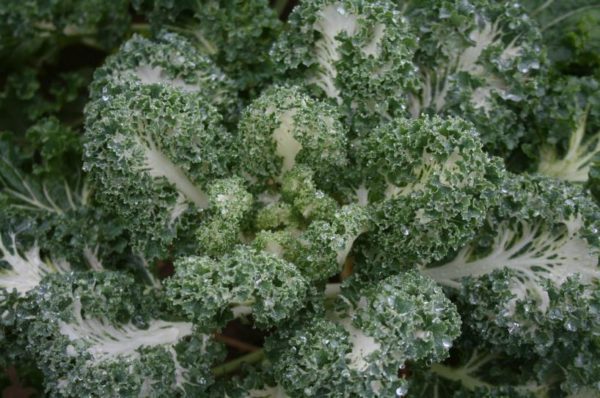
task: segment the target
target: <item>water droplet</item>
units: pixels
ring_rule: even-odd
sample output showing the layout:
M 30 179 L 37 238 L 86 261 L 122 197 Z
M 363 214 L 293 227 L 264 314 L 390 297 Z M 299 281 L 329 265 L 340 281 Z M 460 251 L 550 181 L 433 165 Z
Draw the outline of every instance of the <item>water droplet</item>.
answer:
M 442 346 L 446 349 L 447 349 L 451 348 L 453 344 L 451 340 L 449 339 L 442 339 Z
M 104 102 L 107 102 L 110 98 L 110 96 L 108 94 L 108 89 L 107 87 L 103 87 L 102 90 L 102 95 L 101 97 Z
M 470 296 L 469 294 L 469 303 L 472 305 L 476 305 L 480 302 L 475 294 L 471 294 Z
M 505 93 L 501 95 L 503 99 L 508 100 L 515 102 L 518 102 L 522 100 L 522 97 L 518 95 L 510 93 Z
M 573 322 L 569 321 L 567 321 L 564 326 L 567 331 L 573 332 L 577 331 L 577 327 Z

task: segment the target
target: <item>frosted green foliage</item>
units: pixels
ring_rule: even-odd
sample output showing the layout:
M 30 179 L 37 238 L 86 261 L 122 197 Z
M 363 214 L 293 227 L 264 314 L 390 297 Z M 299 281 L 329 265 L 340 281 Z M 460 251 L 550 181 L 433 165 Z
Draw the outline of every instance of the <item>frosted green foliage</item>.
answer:
M 128 0 L 119 0 L 108 2 L 101 0 L 82 0 L 78 1 L 60 0 L 27 0 L 23 1 L 7 0 L 0 3 L 0 36 L 2 40 L 0 44 L 0 55 L 3 59 L 8 56 L 15 65 L 34 55 L 42 56 L 56 52 L 59 48 L 67 44 L 77 42 L 108 50 L 114 46 L 123 38 L 129 26 L 130 19 L 128 11 Z
M 226 176 L 231 154 L 229 150 L 230 136 L 221 125 L 221 117 L 201 94 L 184 92 L 176 88 L 162 85 L 141 85 L 132 87 L 126 92 L 107 97 L 102 97 L 90 103 L 87 109 L 87 125 L 85 139 L 84 167 L 100 188 L 98 194 L 104 206 L 113 210 L 124 219 L 127 227 L 133 233 L 134 247 L 144 253 L 150 259 L 164 252 L 166 246 L 176 238 L 178 228 L 184 226 L 186 216 L 198 218 L 197 212 L 209 207 L 210 201 L 205 189 L 212 179 Z
M 248 247 L 239 246 L 217 260 L 206 257 L 193 256 L 181 258 L 175 261 L 175 274 L 166 281 L 166 289 L 169 300 L 175 307 L 180 309 L 202 329 L 209 331 L 223 327 L 229 320 L 251 314 L 256 324 L 263 327 L 269 327 L 288 320 L 302 308 L 307 294 L 308 284 L 294 265 L 269 253 L 257 251 Z
M 124 250 L 123 233 L 118 221 L 101 209 L 96 207 L 89 182 L 77 169 L 81 167 L 79 134 L 62 124 L 54 116 L 40 121 L 29 129 L 26 135 L 28 145 L 23 148 L 14 145 L 14 141 L 0 140 L 0 224 L 6 247 L 11 250 L 11 236 L 15 238 L 20 252 L 27 252 L 31 250 L 39 255 L 41 263 L 48 263 L 51 269 L 53 263 L 69 263 L 74 269 L 101 269 L 107 265 L 112 265 L 120 253 Z M 5 142 L 13 145 L 10 150 L 3 150 Z M 37 279 L 30 275 L 34 284 Z
M 20 247 L 16 234 L 12 233 L 7 238 L 3 237 L 0 240 L 0 291 L 4 298 L 4 294 L 15 293 L 19 296 L 23 296 L 29 291 L 37 287 L 45 275 L 53 273 L 63 273 L 71 270 L 70 264 L 63 259 L 46 259 L 41 255 L 39 246 L 35 244 L 28 248 Z M 4 300 L 0 299 L 0 309 L 3 308 Z
M 21 311 L 21 300 L 16 292 L 8 293 L 0 289 L 0 365 L 4 368 L 11 366 L 17 362 L 27 366 L 29 357 L 26 352 L 24 341 L 26 337 L 22 330 L 19 330 L 17 325 L 23 317 L 29 315 Z
M 523 147 L 527 154 L 534 158 L 539 158 L 538 172 L 552 177 L 575 182 L 586 182 L 592 160 L 600 151 L 600 85 L 596 79 L 592 78 L 558 77 L 549 82 L 548 91 L 531 110 L 531 123 L 536 134 L 531 136 L 533 142 Z
M 517 276 L 509 288 L 511 299 L 506 302 L 506 310 L 509 314 L 514 312 L 515 306 L 520 300 L 533 301 L 539 311 L 545 312 L 549 306 L 548 285 L 558 288 L 573 274 L 578 274 L 582 284 L 587 285 L 599 279 L 598 256 L 600 248 L 597 231 L 600 226 L 600 213 L 595 204 L 575 187 L 545 179 L 511 176 L 511 180 L 501 190 L 501 202 L 488 221 L 475 240 L 460 250 L 453 259 L 441 265 L 420 270 L 444 286 L 459 288 L 464 277 L 477 278 L 507 268 Z
M 541 148 L 540 155 L 540 162 L 538 168 L 539 173 L 564 180 L 576 182 L 587 182 L 591 164 L 594 157 L 600 153 L 600 129 L 592 136 L 584 138 L 586 130 L 586 124 L 589 110 L 581 116 L 578 124 L 572 132 L 569 138 L 567 150 L 563 156 L 559 156 L 556 148 L 547 146 Z
M 406 114 L 408 89 L 416 87 L 417 75 L 412 60 L 417 43 L 416 38 L 410 33 L 406 20 L 398 14 L 392 1 L 336 0 L 311 0 L 302 2 L 291 12 L 287 28 L 276 43 L 272 51 L 273 59 L 283 74 L 297 78 L 316 88 L 321 93 L 341 105 L 348 119 L 360 133 L 368 133 L 369 124 Z
M 342 269 L 352 250 L 354 243 L 358 237 L 368 231 L 371 225 L 371 216 L 369 209 L 355 204 L 343 206 L 327 219 L 314 221 L 298 237 L 298 243 L 286 254 L 296 264 L 303 274 L 312 280 L 324 280 L 339 273 Z
M 573 0 L 569 1 L 547 0 L 526 0 L 521 3 L 528 10 L 529 14 L 538 24 L 543 34 L 543 41 L 546 46 L 549 59 L 560 72 L 579 76 L 586 75 L 594 75 L 599 76 L 600 68 L 600 6 L 596 0 Z
M 414 118 L 424 112 L 457 115 L 474 123 L 480 132 L 485 148 L 493 153 L 503 155 L 516 148 L 526 132 L 519 114 L 524 104 L 538 96 L 541 85 L 541 71 L 545 66 L 540 33 L 535 24 L 517 2 L 481 0 L 466 2 L 460 0 L 442 1 L 408 2 L 414 8 L 405 11 L 420 40 L 415 59 L 420 71 L 419 88 L 410 100 L 410 111 Z
M 304 166 L 298 166 L 285 173 L 282 179 L 281 189 L 282 199 L 292 204 L 292 208 L 304 219 L 309 221 L 314 220 L 321 220 L 331 218 L 339 206 L 336 201 L 318 188 L 313 180 L 314 173 L 310 167 Z
M 542 372 L 554 374 L 565 392 L 574 393 L 582 387 L 591 387 L 600 380 L 597 368 L 576 365 L 598 350 L 593 342 L 599 326 L 596 311 L 600 269 L 598 265 L 599 244 L 598 237 L 600 214 L 597 206 L 578 188 L 548 179 L 524 176 L 511 176 L 502 189 L 500 205 L 491 212 L 488 222 L 479 233 L 475 240 L 462 249 L 446 263 L 420 270 L 439 283 L 458 290 L 458 296 L 465 323 L 480 338 L 513 356 L 539 355 L 543 360 L 539 366 Z
M 291 205 L 276 198 L 275 201 L 271 201 L 264 203 L 264 206 L 257 210 L 256 216 L 254 222 L 254 224 L 257 230 L 268 230 L 296 223 L 293 210 Z
M 267 355 L 273 366 L 276 381 L 292 396 L 323 396 L 328 397 L 351 396 L 371 397 L 380 396 L 404 396 L 407 391 L 407 382 L 398 376 L 398 372 L 408 360 L 421 361 L 446 358 L 453 340 L 460 333 L 460 320 L 454 306 L 432 281 L 415 273 L 405 273 L 386 279 L 376 284 L 355 288 L 350 284 L 338 300 L 334 311 L 325 318 L 309 318 L 286 328 L 279 329 L 275 335 L 268 338 L 266 344 Z
M 79 124 L 81 117 L 81 109 L 88 96 L 86 89 L 91 80 L 92 68 L 85 67 L 75 70 L 58 73 L 52 73 L 20 64 L 15 71 L 3 71 L 3 78 L 0 84 L 0 130 L 6 130 L 18 136 L 28 134 L 29 129 L 36 129 L 36 125 L 42 125 L 48 123 L 45 117 L 54 116 L 60 117 L 63 122 Z M 66 126 L 51 126 L 52 132 L 45 127 L 41 129 L 50 133 L 58 133 L 64 137 L 66 130 L 71 130 Z M 35 138 L 30 142 L 21 140 L 20 144 L 29 147 L 33 144 L 38 144 Z M 73 150 L 73 145 L 66 145 L 61 149 L 68 150 Z M 60 140 L 50 140 L 52 144 L 56 143 Z M 0 67 L 5 65 L 0 61 Z M 70 140 L 71 144 L 77 140 Z
M 268 183 L 281 180 L 284 174 L 296 165 L 308 165 L 313 171 L 317 182 L 334 178 L 333 172 L 346 165 L 346 131 L 340 120 L 340 116 L 334 107 L 326 103 L 312 99 L 298 87 L 289 87 L 273 86 L 265 91 L 244 110 L 239 125 L 240 159 L 243 159 L 239 165 L 242 172 L 260 183 Z
M 409 271 L 386 278 L 379 282 L 368 284 L 360 283 L 356 280 L 350 280 L 342 290 L 344 305 L 336 307 L 338 320 L 350 334 L 351 341 L 357 338 L 363 340 L 367 335 L 367 341 L 374 342 L 377 347 L 366 348 L 358 355 L 352 357 L 357 367 L 365 369 L 372 365 L 367 356 L 375 352 L 373 348 L 380 350 L 380 354 L 386 354 L 377 361 L 406 361 L 440 361 L 448 357 L 448 351 L 460 333 L 461 321 L 455 307 L 443 293 L 442 289 L 432 280 L 413 271 Z
M 301 232 L 298 230 L 290 228 L 273 231 L 264 230 L 260 231 L 256 234 L 255 238 L 252 242 L 252 246 L 258 250 L 267 252 L 284 259 L 292 261 L 295 259 L 296 254 L 301 253 L 301 250 L 297 239 Z
M 55 173 L 63 167 L 57 163 L 64 158 L 58 154 L 54 162 L 43 163 L 35 168 L 42 177 L 25 173 L 21 168 L 17 167 L 18 160 L 0 156 L 0 202 L 4 216 L 11 219 L 17 225 L 11 230 L 4 229 L 4 233 L 12 233 L 19 230 L 21 235 L 35 241 L 36 249 L 50 254 L 61 261 L 66 261 L 76 266 L 95 269 L 103 269 L 102 263 L 124 249 L 123 231 L 118 221 L 111 218 L 107 212 L 95 206 L 88 181 L 79 173 L 46 176 L 47 172 Z M 61 139 L 48 133 L 48 140 L 57 139 L 56 144 L 61 144 Z
M 29 350 L 39 359 L 38 363 L 45 376 L 45 386 L 52 396 L 76 397 L 85 396 L 117 396 L 121 397 L 191 395 L 201 393 L 211 381 L 210 366 L 213 361 L 221 358 L 222 351 L 207 335 L 199 334 L 191 323 L 163 320 L 157 310 L 157 297 L 143 292 L 142 287 L 124 273 L 73 273 L 47 279 L 32 294 L 32 300 L 39 308 L 37 316 L 28 329 Z
M 85 206 L 90 198 L 89 188 L 85 182 L 77 181 L 82 176 L 77 172 L 72 176 L 64 176 L 41 178 L 28 174 L 20 167 L 18 159 L 12 156 L 0 156 L 0 194 L 0 198 L 5 205 L 4 211 L 23 214 L 42 214 L 46 215 L 57 214 L 63 214 L 69 211 Z
M 207 193 L 209 200 L 209 214 L 206 222 L 198 228 L 196 235 L 199 242 L 200 250 L 209 255 L 219 255 L 227 253 L 240 239 L 242 223 L 251 209 L 253 202 L 252 195 L 246 191 L 243 179 L 236 177 L 221 180 L 217 180 L 210 185 Z
M 540 147 L 553 147 L 560 156 L 568 151 L 571 137 L 584 123 L 583 138 L 591 138 L 600 128 L 600 84 L 596 78 L 564 76 L 554 74 L 548 78 L 545 94 L 536 101 L 529 104 L 528 126 L 530 130 L 527 141 L 523 146 L 524 151 L 535 160 L 539 155 Z
M 341 272 L 352 251 L 355 242 L 360 236 L 368 231 L 371 225 L 371 215 L 369 209 L 356 204 L 341 207 L 326 218 L 311 222 L 305 229 L 301 230 L 291 227 L 275 231 L 260 231 L 253 242 L 255 248 L 271 253 L 294 263 L 305 277 L 313 281 L 323 281 Z
M 133 0 L 133 6 L 144 14 L 148 16 L 154 29 L 159 31 L 165 28 L 176 31 L 190 38 L 201 51 L 208 55 L 234 79 L 239 89 L 253 93 L 271 80 L 273 72 L 267 52 L 280 30 L 281 24 L 274 11 L 270 8 L 268 0 Z
M 397 119 L 377 129 L 360 144 L 358 152 L 360 165 L 365 176 L 369 202 L 375 207 L 375 228 L 369 236 L 370 245 L 375 250 L 376 262 L 397 263 L 425 262 L 442 258 L 450 251 L 458 248 L 474 236 L 475 230 L 483 224 L 489 207 L 493 202 L 503 171 L 499 164 L 484 153 L 477 133 L 472 124 L 458 118 L 426 117 L 414 119 Z
M 258 207 L 254 222 L 255 230 L 273 230 L 283 228 L 288 230 L 296 235 L 314 220 L 330 220 L 341 207 L 334 199 L 318 187 L 314 180 L 314 171 L 306 165 L 297 165 L 283 175 L 280 189 L 278 193 L 266 191 L 258 195 L 257 200 Z
M 20 70 L 5 76 L 0 87 L 0 129 L 20 133 L 25 131 L 31 122 L 35 120 L 45 113 L 53 105 L 44 100 L 38 95 L 41 85 L 39 80 L 38 73 L 35 69 L 23 66 Z
M 471 0 L 0 0 L 0 395 L 14 396 L 19 389 L 50 397 L 363 398 L 600 398 L 600 69 L 598 0 Z
M 497 226 L 497 235 L 488 247 L 489 251 L 484 254 L 478 251 L 477 244 L 463 248 L 452 261 L 437 267 L 423 269 L 423 273 L 430 276 L 443 285 L 459 288 L 462 278 L 483 276 L 506 267 L 514 271 L 521 278 L 515 278 L 514 285 L 511 289 L 515 300 L 528 298 L 533 299 L 542 310 L 547 309 L 549 299 L 543 282 L 547 280 L 559 287 L 571 274 L 580 274 L 583 282 L 589 283 L 600 276 L 598 265 L 598 248 L 590 245 L 582 236 L 583 220 L 576 215 L 567 220 L 556 219 L 554 223 L 532 225 L 528 222 L 503 223 Z
M 236 97 L 234 84 L 214 63 L 208 56 L 204 54 L 190 41 L 184 37 L 173 33 L 162 32 L 153 40 L 135 35 L 121 46 L 118 52 L 107 59 L 104 65 L 95 71 L 94 80 L 90 88 L 92 99 L 98 99 L 128 90 L 128 86 L 134 84 L 148 85 L 160 84 L 178 88 L 186 92 L 199 92 L 206 96 L 207 100 L 224 114 L 230 116 L 237 112 Z
M 461 390 L 455 393 L 453 397 L 456 398 L 535 398 L 544 393 L 543 388 L 539 393 L 535 386 L 532 387 L 530 392 L 526 387 L 522 390 L 509 386 L 502 386 L 500 387 L 477 387 L 472 390 L 464 391 L 466 390 Z
M 267 367 L 255 369 L 253 368 L 246 369 L 246 375 L 241 379 L 236 377 L 227 380 L 219 379 L 211 387 L 208 392 L 208 397 L 213 398 L 287 398 L 289 397 L 281 386 L 274 382 L 271 369 Z
M 25 151 L 29 156 L 33 153 L 38 153 L 41 160 L 32 165 L 32 174 L 46 178 L 50 178 L 57 175 L 69 176 L 77 173 L 73 173 L 74 168 L 78 170 L 81 168 L 81 137 L 78 131 L 63 123 L 55 116 L 51 116 L 41 118 L 29 127 L 25 133 L 28 144 Z M 70 97 L 70 93 L 65 96 Z
M 407 398 L 440 398 L 444 397 L 459 398 L 536 398 L 547 397 L 551 390 L 550 386 L 538 381 L 534 369 L 535 362 L 523 359 L 516 363 L 512 363 L 509 357 L 500 353 L 490 352 L 486 346 L 477 346 L 473 336 L 466 334 L 458 340 L 452 350 L 452 360 L 442 363 L 435 363 L 428 366 L 419 366 L 411 367 L 410 386 Z
M 361 381 L 356 376 L 350 384 L 351 373 L 345 358 L 352 350 L 352 346 L 349 340 L 348 334 L 343 327 L 329 320 L 319 317 L 307 319 L 304 323 L 277 330 L 275 335 L 268 337 L 265 343 L 268 357 L 272 362 L 275 376 L 277 380 L 288 394 L 292 396 L 317 396 L 328 397 L 343 396 L 353 389 L 360 393 L 365 393 Z
M 541 375 L 553 375 L 554 383 L 560 386 L 565 393 L 575 393 L 584 388 L 598 389 L 600 378 L 600 367 L 595 359 L 600 353 L 596 343 L 597 335 L 600 330 L 600 286 L 597 280 L 592 284 L 586 283 L 576 274 L 566 279 L 560 286 L 555 286 L 548 280 L 543 286 L 548 299 L 543 309 L 534 298 L 516 299 L 513 293 L 514 286 L 519 284 L 519 274 L 509 269 L 495 271 L 478 279 L 464 281 L 459 303 L 465 324 L 479 339 L 514 357 L 523 357 L 540 356 L 535 370 Z
M 43 254 L 37 242 L 31 243 L 14 233 L 5 233 L 16 228 L 11 222 L 3 217 L 1 221 L 3 232 L 0 238 L 0 366 L 8 366 L 15 362 L 23 362 L 26 355 L 24 351 L 26 334 L 21 327 L 24 320 L 31 317 L 31 312 L 24 309 L 23 303 L 28 292 L 38 287 L 45 276 L 54 273 L 63 273 L 71 271 L 72 267 L 64 258 L 49 258 Z

